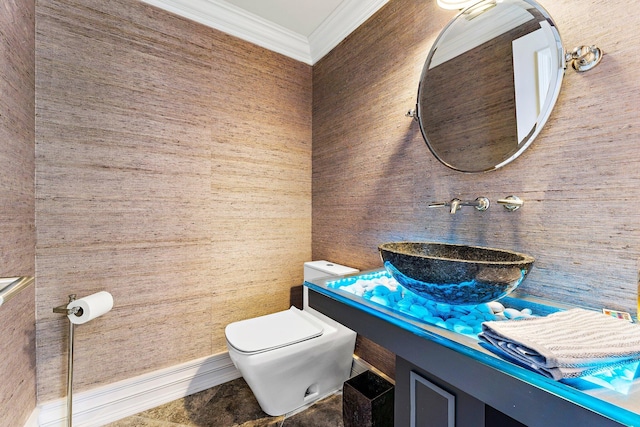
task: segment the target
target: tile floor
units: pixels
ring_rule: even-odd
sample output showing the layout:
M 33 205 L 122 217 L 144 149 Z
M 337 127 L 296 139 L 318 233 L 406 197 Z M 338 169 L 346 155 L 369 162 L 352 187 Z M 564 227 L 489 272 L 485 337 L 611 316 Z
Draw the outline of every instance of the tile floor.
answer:
M 343 427 L 342 414 L 342 397 L 341 393 L 334 394 L 316 403 L 302 411 L 287 416 L 273 417 L 263 412 L 244 379 L 240 378 L 223 384 L 149 410 L 107 425 L 109 427 L 267 427 Z

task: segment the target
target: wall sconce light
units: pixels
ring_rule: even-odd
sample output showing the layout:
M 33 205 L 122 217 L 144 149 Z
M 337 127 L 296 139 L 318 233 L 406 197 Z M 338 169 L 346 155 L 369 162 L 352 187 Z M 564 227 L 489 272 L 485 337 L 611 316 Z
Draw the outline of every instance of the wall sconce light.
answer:
M 452 10 L 459 9 L 463 9 L 468 7 L 480 1 L 481 0 L 437 0 L 438 6 L 444 9 Z

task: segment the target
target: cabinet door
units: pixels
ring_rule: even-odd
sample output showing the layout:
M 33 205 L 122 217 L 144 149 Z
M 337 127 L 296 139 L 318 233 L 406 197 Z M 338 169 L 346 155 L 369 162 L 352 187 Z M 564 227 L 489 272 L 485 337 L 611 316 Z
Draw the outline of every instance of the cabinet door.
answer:
M 434 427 L 455 427 L 455 396 L 421 376 L 412 370 L 410 373 L 410 392 L 411 412 L 410 416 L 411 422 L 410 427 L 421 427 L 425 426 Z

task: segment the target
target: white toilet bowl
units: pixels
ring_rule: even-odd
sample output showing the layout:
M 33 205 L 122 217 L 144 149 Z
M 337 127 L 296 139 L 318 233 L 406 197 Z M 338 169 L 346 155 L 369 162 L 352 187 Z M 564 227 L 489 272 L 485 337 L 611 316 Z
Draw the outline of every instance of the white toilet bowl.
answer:
M 308 308 L 302 311 L 292 306 L 289 310 L 232 323 L 226 327 L 225 333 L 229 355 L 251 389 L 264 412 L 273 416 L 279 416 L 292 411 L 338 390 L 349 377 L 351 369 L 356 333 L 316 311 Z M 307 275 L 308 265 L 305 265 L 305 278 Z M 337 266 L 343 273 L 345 266 Z M 350 269 L 352 273 L 358 270 Z

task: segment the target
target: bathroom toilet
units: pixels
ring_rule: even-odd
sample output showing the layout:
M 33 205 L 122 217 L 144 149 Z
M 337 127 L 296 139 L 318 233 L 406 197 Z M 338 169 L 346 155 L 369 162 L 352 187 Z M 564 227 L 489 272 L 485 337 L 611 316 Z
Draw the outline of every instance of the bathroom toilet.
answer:
M 303 311 L 293 307 L 288 310 L 228 324 L 225 330 L 228 350 L 233 362 L 251 389 L 264 412 L 272 416 L 277 416 L 285 414 L 337 391 L 350 376 L 356 333 L 335 321 L 308 307 L 306 286 Z M 304 277 L 307 282 L 322 277 L 339 276 L 354 273 L 358 270 L 324 261 L 313 261 L 304 264 Z

